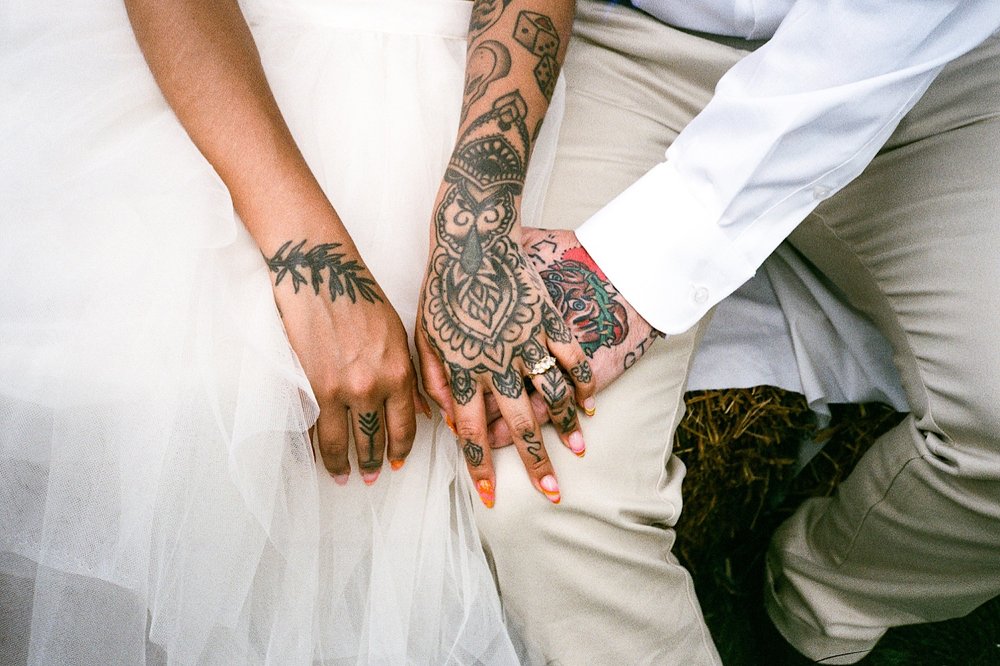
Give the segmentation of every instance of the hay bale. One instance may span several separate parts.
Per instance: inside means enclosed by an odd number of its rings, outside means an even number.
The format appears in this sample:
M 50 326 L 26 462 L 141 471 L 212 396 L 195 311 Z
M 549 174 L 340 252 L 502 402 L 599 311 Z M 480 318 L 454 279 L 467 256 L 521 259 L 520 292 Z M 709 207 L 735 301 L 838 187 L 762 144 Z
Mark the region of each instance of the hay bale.
M 878 404 L 833 406 L 831 426 L 819 432 L 803 397 L 768 386 L 749 389 L 693 392 L 685 396 L 688 410 L 678 429 L 674 450 L 689 468 L 684 487 L 685 505 L 677 529 L 676 554 L 692 573 L 705 617 L 725 664 L 755 666 L 764 663 L 809 664 L 780 646 L 775 658 L 776 633 L 764 615 L 761 596 L 764 553 L 773 530 L 807 497 L 831 495 L 875 439 L 902 419 L 891 408 Z M 1000 596 L 964 618 L 891 630 L 862 665 L 872 666 L 901 666 L 905 664 L 967 665 L 1000 663 Z M 824 448 L 797 477 L 792 477 L 800 441 L 807 437 L 825 443 Z

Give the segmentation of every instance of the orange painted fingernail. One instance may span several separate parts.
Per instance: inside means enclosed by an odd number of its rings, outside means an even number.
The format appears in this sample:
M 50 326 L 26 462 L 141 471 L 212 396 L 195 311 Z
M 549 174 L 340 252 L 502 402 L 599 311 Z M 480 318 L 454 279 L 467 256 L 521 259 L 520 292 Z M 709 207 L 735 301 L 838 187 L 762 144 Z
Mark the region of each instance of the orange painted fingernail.
M 586 446 L 585 441 L 581 432 L 578 430 L 572 433 L 568 438 L 570 450 L 579 457 L 584 457 L 586 453 Z
M 452 432 L 457 435 L 457 433 L 454 422 L 452 421 L 450 417 L 446 414 L 444 418 L 447 425 Z
M 376 470 L 373 472 L 367 472 L 362 474 L 362 479 L 365 484 L 369 486 L 374 484 L 378 478 L 380 474 L 380 470 Z
M 595 398 L 591 397 L 585 400 L 583 404 L 583 409 L 585 413 L 589 416 L 593 416 L 596 412 L 596 402 Z
M 557 481 L 553 475 L 547 475 L 541 479 L 539 483 L 547 499 L 554 504 L 558 504 L 561 499 L 560 490 Z
M 390 461 L 390 466 L 393 471 L 397 471 L 403 467 L 405 463 L 405 458 L 400 460 L 394 460 Z
M 488 479 L 482 479 L 476 483 L 477 490 L 482 502 L 487 508 L 492 509 L 495 503 L 495 489 L 492 481 Z

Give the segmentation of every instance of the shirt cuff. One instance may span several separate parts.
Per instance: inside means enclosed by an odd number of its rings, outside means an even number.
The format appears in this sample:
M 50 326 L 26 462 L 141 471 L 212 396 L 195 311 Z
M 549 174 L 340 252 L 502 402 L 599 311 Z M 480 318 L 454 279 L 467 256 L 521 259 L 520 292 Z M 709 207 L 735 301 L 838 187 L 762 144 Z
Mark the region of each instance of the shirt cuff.
M 653 168 L 584 223 L 576 232 L 579 241 L 625 300 L 656 329 L 667 334 L 679 334 L 689 329 L 717 303 L 753 276 L 758 262 L 749 261 L 738 249 L 731 231 L 718 224 L 719 216 L 711 211 L 710 206 L 699 200 L 670 162 L 663 162 Z

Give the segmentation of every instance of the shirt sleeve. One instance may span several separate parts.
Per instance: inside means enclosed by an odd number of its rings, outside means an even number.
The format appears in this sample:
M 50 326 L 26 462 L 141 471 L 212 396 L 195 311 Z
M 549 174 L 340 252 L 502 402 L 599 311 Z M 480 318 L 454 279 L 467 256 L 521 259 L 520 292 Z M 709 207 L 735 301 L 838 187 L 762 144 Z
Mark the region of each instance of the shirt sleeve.
M 736 65 L 722 78 L 710 103 L 684 129 L 666 153 L 666 161 L 653 168 L 576 230 L 580 241 L 628 302 L 658 330 L 678 334 L 690 328 L 716 303 L 747 281 L 771 252 L 820 203 L 858 176 L 947 63 L 972 49 L 1000 28 L 1000 3 L 996 0 L 797 0 L 770 41 Z

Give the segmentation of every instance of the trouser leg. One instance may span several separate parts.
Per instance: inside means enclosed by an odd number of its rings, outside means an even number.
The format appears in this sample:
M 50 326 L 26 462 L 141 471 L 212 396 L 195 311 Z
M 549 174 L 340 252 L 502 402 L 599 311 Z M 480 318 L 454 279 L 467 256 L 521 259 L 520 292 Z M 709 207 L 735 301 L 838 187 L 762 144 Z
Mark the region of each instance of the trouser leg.
M 830 663 L 853 663 L 863 657 L 889 627 L 962 616 L 1000 591 L 1000 288 L 1000 43 L 995 38 L 945 70 L 863 176 L 816 211 L 792 236 L 792 242 L 877 323 L 892 343 L 912 412 L 900 425 L 876 441 L 833 498 L 810 500 L 777 531 L 768 556 L 768 610 L 779 629 L 803 654 Z
M 597 415 L 582 422 L 588 446 L 585 459 L 578 459 L 560 444 L 551 428 L 544 428 L 546 444 L 560 480 L 562 501 L 553 507 L 530 486 L 518 456 L 511 447 L 494 452 L 498 483 L 495 509 L 477 509 L 477 519 L 493 564 L 504 606 L 533 663 L 590 664 L 716 664 L 719 659 L 704 622 L 689 575 L 671 554 L 674 526 L 681 508 L 680 487 L 685 468 L 671 453 L 674 431 L 683 413 L 684 385 L 701 327 L 659 342 L 632 368 L 599 395 Z M 662 159 L 667 143 L 708 98 L 715 80 L 741 55 L 737 52 L 670 29 L 631 9 L 582 1 L 564 72 L 567 80 L 567 101 L 556 161 L 543 211 L 543 227 L 575 227 Z M 686 61 L 701 78 L 699 86 L 675 85 L 681 76 L 670 68 Z

